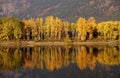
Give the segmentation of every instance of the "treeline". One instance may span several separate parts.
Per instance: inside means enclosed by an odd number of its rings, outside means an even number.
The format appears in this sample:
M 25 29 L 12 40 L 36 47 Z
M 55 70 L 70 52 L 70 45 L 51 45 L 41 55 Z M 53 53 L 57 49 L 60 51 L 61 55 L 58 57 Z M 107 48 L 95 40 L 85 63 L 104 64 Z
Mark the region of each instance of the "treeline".
M 120 21 L 110 21 L 98 23 L 96 23 L 96 21 L 94 17 L 91 17 L 87 19 L 80 17 L 75 23 L 71 23 L 67 21 L 65 21 L 57 17 L 49 16 L 44 19 L 42 18 L 37 18 L 25 19 L 21 20 L 17 18 L 15 18 L 8 16 L 10 17 L 4 17 L 0 18 L 0 40 L 6 41 L 9 40 L 29 40 L 46 41 L 83 41 L 96 39 L 99 40 L 106 40 L 104 41 L 111 40 L 116 40 L 120 39 Z
M 10 48 L 1 47 L 0 50 L 0 65 L 1 65 L 0 69 L 14 70 L 18 69 L 22 67 L 24 68 L 28 68 L 29 67 L 35 69 L 33 68 L 42 69 L 46 69 L 50 71 L 58 70 L 62 68 L 64 65 L 64 67 L 68 67 L 71 64 L 76 64 L 79 68 L 81 70 L 85 70 L 83 69 L 90 68 L 92 71 L 96 66 L 97 63 L 110 66 L 115 66 L 120 65 L 120 56 L 119 47 L 115 46 L 116 47 L 112 46 L 99 47 L 85 46 L 41 46 L 39 47 L 32 47 L 16 48 L 8 47 Z

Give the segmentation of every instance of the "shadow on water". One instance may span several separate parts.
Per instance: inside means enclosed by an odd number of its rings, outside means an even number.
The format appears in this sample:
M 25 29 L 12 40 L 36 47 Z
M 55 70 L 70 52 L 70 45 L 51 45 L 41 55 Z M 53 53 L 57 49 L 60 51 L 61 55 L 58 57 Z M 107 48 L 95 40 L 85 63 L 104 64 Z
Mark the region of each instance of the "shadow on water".
M 0 78 L 114 78 L 120 78 L 119 73 L 120 75 L 120 48 L 117 46 L 75 46 L 71 45 L 59 46 L 51 45 L 53 46 L 48 46 L 30 47 L 0 47 Z

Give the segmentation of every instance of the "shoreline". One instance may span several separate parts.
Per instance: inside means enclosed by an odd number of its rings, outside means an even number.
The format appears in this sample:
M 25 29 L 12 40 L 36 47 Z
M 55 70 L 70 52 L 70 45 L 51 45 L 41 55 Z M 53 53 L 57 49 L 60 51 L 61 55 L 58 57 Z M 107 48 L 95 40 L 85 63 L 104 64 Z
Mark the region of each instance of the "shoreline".
M 19 46 L 17 47 L 22 46 L 45 46 L 49 45 L 47 46 L 54 45 L 99 45 L 97 46 L 102 45 L 112 45 L 117 46 L 115 45 L 120 45 L 120 40 L 115 40 L 117 41 L 107 41 L 109 42 L 101 41 L 92 41 L 78 42 L 56 42 L 58 41 L 52 42 L 47 42 L 33 41 L 0 41 L 0 46 Z

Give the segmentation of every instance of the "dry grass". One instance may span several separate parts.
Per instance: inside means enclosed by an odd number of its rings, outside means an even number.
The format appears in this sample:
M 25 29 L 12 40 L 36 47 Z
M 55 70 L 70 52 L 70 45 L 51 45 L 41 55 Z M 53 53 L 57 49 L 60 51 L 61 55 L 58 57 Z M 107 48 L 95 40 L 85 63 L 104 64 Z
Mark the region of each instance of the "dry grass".
M 79 42 L 43 42 L 29 41 L 2 41 L 0 42 L 0 46 L 16 46 L 14 47 L 19 46 L 35 46 L 48 45 L 120 45 L 120 40 L 115 40 L 117 41 L 107 41 L 109 42 L 101 41 L 93 41 Z

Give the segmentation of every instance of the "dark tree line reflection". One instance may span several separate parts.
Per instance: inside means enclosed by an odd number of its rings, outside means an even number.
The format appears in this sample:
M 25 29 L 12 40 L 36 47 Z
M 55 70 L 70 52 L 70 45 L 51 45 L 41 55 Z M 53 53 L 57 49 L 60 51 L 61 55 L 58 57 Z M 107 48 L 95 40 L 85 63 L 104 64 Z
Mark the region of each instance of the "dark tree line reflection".
M 0 47 L 0 70 L 13 70 L 18 69 L 22 67 L 27 68 L 27 67 L 34 68 L 42 69 L 46 69 L 50 71 L 61 69 L 62 67 L 66 67 L 73 63 L 74 64 L 76 64 L 80 69 L 81 70 L 88 68 L 90 68 L 92 70 L 96 67 L 96 63 L 98 63 L 106 65 L 119 65 L 120 63 L 120 50 L 118 46 L 104 46 L 99 47 L 87 46 L 41 46 L 39 47 L 32 47 L 14 48 L 10 48 Z

